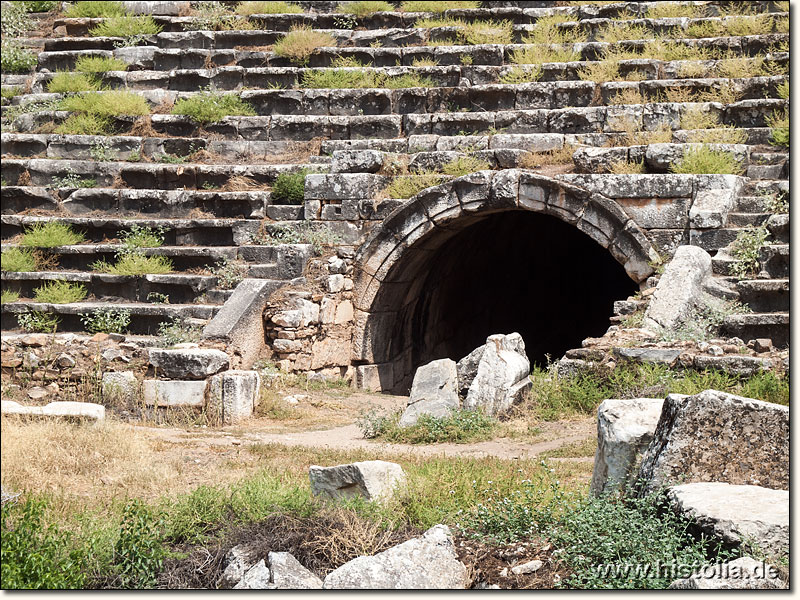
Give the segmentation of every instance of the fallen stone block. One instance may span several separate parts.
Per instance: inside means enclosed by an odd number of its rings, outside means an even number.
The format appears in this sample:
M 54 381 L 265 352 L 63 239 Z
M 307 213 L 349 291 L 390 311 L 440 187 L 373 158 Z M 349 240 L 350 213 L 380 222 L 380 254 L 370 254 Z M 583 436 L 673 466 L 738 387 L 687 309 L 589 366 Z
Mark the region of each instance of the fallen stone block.
M 230 361 L 228 355 L 223 351 L 212 349 L 174 349 L 152 348 L 149 352 L 149 362 L 155 368 L 157 375 L 172 379 L 204 379 L 221 371 L 228 368 Z
M 638 478 L 643 480 L 642 493 L 678 482 L 724 482 L 734 484 L 756 485 L 776 489 L 788 489 L 789 473 L 789 411 L 787 407 L 713 390 L 707 390 L 693 396 L 671 395 L 667 397 L 652 441 L 643 456 Z
M 333 499 L 346 498 L 361 496 L 368 500 L 384 500 L 390 498 L 395 488 L 405 482 L 406 476 L 400 465 L 385 461 L 375 460 L 328 467 L 312 465 L 309 469 L 309 475 L 313 496 L 326 496 Z
M 772 367 L 772 362 L 770 359 L 757 357 L 736 355 L 722 356 L 715 356 L 695 355 L 693 361 L 695 368 L 700 369 L 717 369 L 734 375 L 743 376 L 751 376 L 761 372 L 770 370 Z
M 208 404 L 212 414 L 216 415 L 218 422 L 227 425 L 234 424 L 252 416 L 254 410 L 258 403 L 260 390 L 260 375 L 254 371 L 228 371 L 212 376 L 208 381 Z
M 691 519 L 701 532 L 708 536 L 720 539 L 726 546 L 755 545 L 758 549 L 771 555 L 787 554 L 789 549 L 789 491 L 772 489 L 749 485 L 734 485 L 718 482 L 682 484 L 668 489 L 667 496 L 671 506 L 678 513 Z
M 202 407 L 205 403 L 206 381 L 155 380 L 143 380 L 142 385 L 142 395 L 145 405 L 155 407 Z
M 324 581 L 323 589 L 465 589 L 467 584 L 466 568 L 457 558 L 451 532 L 446 525 L 436 525 L 424 533 L 421 537 L 415 538 L 373 556 L 363 556 L 352 560 L 328 574 Z
M 255 552 L 242 543 L 229 550 L 224 559 L 225 569 L 216 582 L 217 588 L 230 588 L 239 583 L 244 575 L 255 563 Z
M 49 417 L 71 419 L 84 419 L 96 421 L 105 419 L 105 407 L 99 404 L 84 402 L 52 402 L 45 406 L 25 406 L 13 401 L 9 401 L 3 400 L 0 410 L 3 414 L 10 414 L 26 416 L 32 416 Z
M 663 404 L 663 399 L 638 398 L 640 399 L 606 399 L 598 407 L 597 446 L 590 489 L 596 495 L 625 489 L 634 483 L 633 479 L 638 470 L 638 460 L 651 441 L 660 417 Z
M 446 417 L 454 410 L 458 410 L 460 406 L 457 390 L 458 375 L 455 361 L 449 359 L 440 359 L 418 368 L 415 374 L 407 407 L 399 421 L 399 425 L 404 427 L 416 424 L 421 415 L 426 414 L 436 417 Z
M 271 552 L 267 555 L 272 578 L 272 583 L 279 589 L 321 589 L 323 585 L 323 581 L 302 565 L 291 553 L 285 552 Z
M 241 579 L 232 589 L 251 589 L 255 590 L 264 589 L 276 589 L 275 585 L 270 582 L 270 571 L 263 559 L 257 563 L 245 572 Z
M 480 357 L 474 378 L 469 384 L 469 389 L 462 407 L 471 410 L 482 410 L 486 415 L 493 416 L 503 414 L 509 410 L 513 404 L 521 401 L 528 387 L 526 380 L 530 372 L 530 363 L 524 351 L 524 343 L 519 333 L 489 336 Z M 475 362 L 472 353 L 463 359 L 465 366 Z M 468 380 L 469 376 L 465 371 L 464 380 Z
M 740 589 L 744 590 L 773 589 L 785 588 L 787 584 L 779 577 L 778 570 L 773 566 L 762 561 L 757 561 L 750 557 L 742 557 L 733 561 L 706 566 L 687 577 L 674 581 L 669 585 L 669 589 L 704 590 L 719 590 Z

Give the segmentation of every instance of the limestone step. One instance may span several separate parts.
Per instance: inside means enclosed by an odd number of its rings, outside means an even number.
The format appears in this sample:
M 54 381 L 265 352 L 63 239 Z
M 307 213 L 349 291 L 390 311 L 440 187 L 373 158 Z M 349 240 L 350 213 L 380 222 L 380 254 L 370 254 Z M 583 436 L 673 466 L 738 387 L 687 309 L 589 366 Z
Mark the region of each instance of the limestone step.
M 188 304 L 195 303 L 218 285 L 218 277 L 205 275 L 178 274 L 131 276 L 123 276 L 99 273 L 55 271 L 38 271 L 34 272 L 2 272 L 3 289 L 18 292 L 23 300 L 34 298 L 35 290 L 48 282 L 55 281 L 66 281 L 84 286 L 89 297 L 101 301 L 113 301 L 151 303 L 163 302 L 162 294 L 168 296 L 168 302 L 175 304 Z M 218 303 L 205 301 L 206 305 Z
M 767 244 L 760 249 L 759 256 L 759 272 L 764 273 L 766 278 L 770 279 L 783 279 L 789 277 L 789 244 Z M 730 255 L 727 247 L 719 250 L 712 259 L 712 264 L 713 272 L 721 275 L 725 275 L 729 274 L 729 266 L 737 260 Z
M 766 222 L 766 226 L 773 242 L 779 242 L 788 244 L 790 240 L 790 218 L 788 213 L 784 214 L 775 214 L 770 216 Z
M 729 212 L 726 225 L 729 227 L 740 227 L 744 228 L 758 226 L 764 224 L 770 216 L 770 213 L 757 212 Z
M 789 312 L 789 279 L 758 279 L 738 281 L 737 286 L 741 301 L 746 304 L 755 312 Z
M 775 346 L 779 348 L 789 347 L 789 312 L 771 312 L 769 313 L 748 313 L 731 315 L 725 318 L 722 327 L 723 334 L 732 337 L 738 337 L 746 341 L 759 338 L 771 338 Z
M 129 332 L 138 335 L 157 335 L 159 324 L 172 318 L 197 319 L 204 321 L 211 319 L 221 307 L 217 305 L 199 304 L 153 304 L 122 302 L 84 302 L 65 304 L 52 304 L 20 301 L 2 304 L 2 321 L 1 326 L 4 331 L 19 329 L 17 315 L 32 312 L 43 312 L 59 316 L 58 332 L 81 332 L 86 330 L 81 320 L 82 315 L 92 314 L 96 310 L 116 309 L 130 312 Z

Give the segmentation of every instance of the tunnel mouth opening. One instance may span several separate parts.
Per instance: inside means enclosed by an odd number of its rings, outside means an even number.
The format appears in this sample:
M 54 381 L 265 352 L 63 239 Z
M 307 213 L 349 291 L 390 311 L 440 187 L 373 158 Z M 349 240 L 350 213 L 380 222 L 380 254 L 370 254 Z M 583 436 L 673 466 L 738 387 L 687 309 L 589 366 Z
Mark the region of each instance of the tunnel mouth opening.
M 390 272 L 388 280 L 407 278 L 413 273 L 413 281 L 405 286 L 405 297 L 395 289 L 389 302 L 399 308 L 390 343 L 397 364 L 394 369 L 395 392 L 408 392 L 416 368 L 434 359 L 449 358 L 458 361 L 484 342 L 492 334 L 518 332 L 522 335 L 532 365 L 544 366 L 550 359 L 556 360 L 571 348 L 580 347 L 584 338 L 601 336 L 607 331 L 614 301 L 623 299 L 638 290 L 638 286 L 608 251 L 577 228 L 553 216 L 524 210 L 512 210 L 481 216 L 459 230 L 442 230 L 438 235 L 445 240 L 423 258 L 414 257 L 415 266 L 399 261 Z

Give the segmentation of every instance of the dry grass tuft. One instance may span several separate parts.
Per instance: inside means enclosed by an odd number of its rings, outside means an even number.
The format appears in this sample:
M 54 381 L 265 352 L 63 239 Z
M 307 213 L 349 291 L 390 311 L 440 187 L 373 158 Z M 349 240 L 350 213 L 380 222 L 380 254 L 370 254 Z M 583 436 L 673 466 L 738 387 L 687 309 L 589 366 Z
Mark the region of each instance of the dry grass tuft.
M 17 183 L 18 186 L 30 186 L 32 183 L 32 179 L 29 171 L 27 169 L 21 173 L 18 178 Z
M 577 147 L 567 143 L 561 149 L 537 153 L 526 153 L 520 160 L 519 168 L 528 169 L 534 169 L 552 165 L 567 165 L 572 164 L 572 156 Z
M 259 183 L 254 179 L 250 177 L 237 175 L 229 178 L 229 179 L 219 190 L 224 192 L 245 191 L 250 191 L 260 189 L 266 189 L 265 185 Z
M 137 118 L 127 135 L 143 137 L 167 137 L 166 134 L 156 131 L 152 126 L 152 121 L 150 115 Z

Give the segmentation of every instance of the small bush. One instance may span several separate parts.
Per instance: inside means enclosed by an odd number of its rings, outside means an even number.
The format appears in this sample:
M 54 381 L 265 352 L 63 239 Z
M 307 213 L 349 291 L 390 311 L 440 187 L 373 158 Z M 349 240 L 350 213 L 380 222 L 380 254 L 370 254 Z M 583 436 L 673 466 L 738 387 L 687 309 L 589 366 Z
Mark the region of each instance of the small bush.
M 58 315 L 46 313 L 39 311 L 34 311 L 29 313 L 25 313 L 17 315 L 17 320 L 20 328 L 27 332 L 36 333 L 51 333 L 55 332 L 61 319 Z
M 362 18 L 370 16 L 378 12 L 385 12 L 394 11 L 395 7 L 386 1 L 380 0 L 362 0 L 358 1 L 341 3 L 337 8 L 337 12 L 352 15 L 358 18 Z
M 89 91 L 96 91 L 100 89 L 100 83 L 94 78 L 82 73 L 78 73 L 58 72 L 48 83 L 47 88 L 49 93 L 71 93 Z
M 6 73 L 23 73 L 28 72 L 34 69 L 38 63 L 38 57 L 32 52 L 23 48 L 16 41 L 3 39 L 0 55 L 0 69 Z
M 164 241 L 164 235 L 167 229 L 165 226 L 154 228 L 132 224 L 128 230 L 120 231 L 118 234 L 122 241 L 125 251 L 131 251 L 140 248 L 153 248 L 162 246 Z
M 498 44 L 506 45 L 513 43 L 513 24 L 509 20 L 499 21 L 493 21 L 474 21 L 467 24 L 458 31 L 457 36 L 465 45 Z
M 682 114 L 680 123 L 681 129 L 689 130 L 706 129 L 711 129 L 720 127 L 720 119 L 718 114 L 700 107 L 690 107 Z
M 569 45 L 587 41 L 587 34 L 582 27 L 576 27 L 572 26 L 564 27 L 559 26 L 563 23 L 573 20 L 573 17 L 565 15 L 554 15 L 537 19 L 533 31 L 524 39 L 524 43 L 545 46 L 537 50 L 548 52 L 547 46 L 552 44 L 561 45 Z M 562 62 L 553 60 L 544 60 L 541 62 Z M 570 60 L 580 60 L 579 56 L 575 54 L 576 58 Z M 572 52 L 571 48 L 563 50 Z
M 471 9 L 480 8 L 481 1 L 438 1 L 416 0 L 405 0 L 399 9 L 404 12 L 420 12 L 441 13 L 448 10 L 463 9 Z
M 85 237 L 82 233 L 74 231 L 70 224 L 56 221 L 48 221 L 44 223 L 38 223 L 26 228 L 19 243 L 22 246 L 30 247 L 49 248 L 68 245 L 74 245 L 85 241 Z
M 293 173 L 282 173 L 278 175 L 272 188 L 271 195 L 271 203 L 278 205 L 301 205 L 304 201 L 304 194 L 305 176 L 309 173 L 304 169 Z
M 790 87 L 789 82 L 787 79 L 777 86 L 777 90 L 779 98 L 786 100 L 788 100 L 790 95 Z
M 111 71 L 127 71 L 128 63 L 123 60 L 111 57 L 89 56 L 82 56 L 76 60 L 75 67 L 75 71 L 88 74 L 96 74 L 105 73 Z
M 530 83 L 538 81 L 542 74 L 542 70 L 537 65 L 533 68 L 515 67 L 499 78 L 499 83 L 506 84 L 519 84 Z
M 732 264 L 729 269 L 730 274 L 738 279 L 744 279 L 748 277 L 756 277 L 759 266 L 760 250 L 764 246 L 769 235 L 768 230 L 764 227 L 759 227 L 740 232 L 732 244 L 730 250 L 731 255 L 737 262 Z
M 30 272 L 36 270 L 37 266 L 35 256 L 32 250 L 13 247 L 0 253 L 0 268 L 2 271 L 15 272 Z
M 289 59 L 299 64 L 305 64 L 313 53 L 320 47 L 336 47 L 336 39 L 329 34 L 315 31 L 310 26 L 294 25 L 286 35 L 273 45 L 273 51 L 278 55 Z
M 426 444 L 446 442 L 467 443 L 491 438 L 497 426 L 497 420 L 486 416 L 481 411 L 453 410 L 450 415 L 443 417 L 434 417 L 428 414 L 422 414 L 416 424 L 404 427 L 399 426 L 400 413 L 388 416 L 371 413 L 362 416 L 359 422 L 359 427 L 366 438 L 377 438 L 392 443 Z
M 767 124 L 771 129 L 770 144 L 781 147 L 789 148 L 790 139 L 789 116 L 786 110 L 777 111 L 772 115 L 766 118 Z
M 743 172 L 742 165 L 734 158 L 733 153 L 712 149 L 706 145 L 700 146 L 687 148 L 681 161 L 677 164 L 673 163 L 670 168 L 670 172 L 681 174 L 732 174 L 737 175 Z
M 114 129 L 111 120 L 107 117 L 94 114 L 84 113 L 74 114 L 69 117 L 55 129 L 55 133 L 70 135 L 113 135 Z
M 302 8 L 297 5 L 281 1 L 245 1 L 240 3 L 236 6 L 235 13 L 241 16 L 249 16 L 255 14 L 298 14 L 303 12 Z
M 173 271 L 173 263 L 168 257 L 159 255 L 147 256 L 142 253 L 133 251 L 135 252 L 124 252 L 118 254 L 116 263 L 110 264 L 104 261 L 97 261 L 90 266 L 94 271 L 118 275 L 139 276 L 147 274 L 166 274 Z
M 687 5 L 677 2 L 658 2 L 649 7 L 646 14 L 646 18 L 652 19 L 667 18 L 676 18 L 681 17 L 698 18 L 698 11 L 699 7 L 695 5 Z
M 189 323 L 185 318 L 175 316 L 159 323 L 158 330 L 159 344 L 165 347 L 170 347 L 180 343 L 193 342 L 198 342 L 202 337 L 203 327 Z
M 570 48 L 556 49 L 546 46 L 527 46 L 524 48 L 512 51 L 510 57 L 512 63 L 523 65 L 540 65 L 545 63 L 562 62 L 571 62 L 580 60 L 580 55 Z
M 462 156 L 443 165 L 441 169 L 441 173 L 454 177 L 458 177 L 479 171 L 492 169 L 489 163 L 485 161 L 472 156 Z
M 440 174 L 426 171 L 412 175 L 407 175 L 395 177 L 386 189 L 389 198 L 401 199 L 410 198 L 416 195 L 423 190 L 441 184 L 443 179 Z
M 117 333 L 121 334 L 125 332 L 130 323 L 131 312 L 128 309 L 113 308 L 95 309 L 92 313 L 80 315 L 80 319 L 89 333 Z
M 138 498 L 128 502 L 124 509 L 119 536 L 114 547 L 114 567 L 119 583 L 118 587 L 124 589 L 140 589 L 153 587 L 161 570 L 167 551 L 162 542 L 164 523 L 163 517 L 157 518 Z
M 79 1 L 69 5 L 64 15 L 69 18 L 102 18 L 121 17 L 126 15 L 127 13 L 122 2 L 112 1 Z
M 641 174 L 646 172 L 644 161 L 637 162 L 633 161 L 615 161 L 610 166 L 610 172 L 613 174 Z
M 593 82 L 599 84 L 620 79 L 619 66 L 619 62 L 612 60 L 604 60 L 585 65 L 578 70 L 578 74 L 580 79 Z
M 28 30 L 32 27 L 32 22 L 25 9 L 25 5 L 21 2 L 8 2 L 2 6 L 2 11 L 0 11 L 0 28 L 4 38 L 14 38 L 22 36 Z
M 44 284 L 34 290 L 34 298 L 38 302 L 57 304 L 63 304 L 79 302 L 85 299 L 87 295 L 86 287 L 83 285 L 61 280 L 56 280 Z
M 177 115 L 185 115 L 202 125 L 217 122 L 227 116 L 255 116 L 256 113 L 252 106 L 242 100 L 237 94 L 223 94 L 215 92 L 205 92 L 190 98 L 180 99 L 175 105 L 171 113 Z
M 27 12 L 32 13 L 41 13 L 53 11 L 59 6 L 60 2 L 53 0 L 26 0 L 22 2 Z
M 71 169 L 67 168 L 67 174 L 61 177 L 54 177 L 51 182 L 51 187 L 58 189 L 63 188 L 71 189 L 88 188 L 92 188 L 96 186 L 96 180 L 89 178 L 82 179 L 78 174 L 74 173 Z
M 125 45 L 132 45 L 138 42 L 143 36 L 159 34 L 162 30 L 162 27 L 156 23 L 152 16 L 134 16 L 126 15 L 124 16 L 112 17 L 107 19 L 89 30 L 89 35 L 96 37 L 114 37 L 125 38 Z
M 45 506 L 43 502 L 29 497 L 23 502 L 4 502 L 2 506 L 2 548 L 0 564 L 4 589 L 80 589 L 85 586 L 87 569 L 80 553 L 73 548 L 71 541 L 71 534 L 58 528 L 55 524 L 45 525 Z
M 300 222 L 295 225 L 268 224 L 252 238 L 253 244 L 264 245 L 299 244 L 311 244 L 316 255 L 321 255 L 323 248 L 334 246 L 342 242 L 341 237 L 326 224 L 316 224 L 308 222 Z
M 0 293 L 0 304 L 12 303 L 17 301 L 21 295 L 19 293 L 11 290 L 3 290 Z
M 73 112 L 84 113 L 104 117 L 124 115 L 138 116 L 150 114 L 149 106 L 145 98 L 133 92 L 122 90 L 114 90 L 114 91 L 87 93 L 65 98 L 60 102 L 59 109 Z
M 245 262 L 231 260 L 227 258 L 223 258 L 217 262 L 215 266 L 209 269 L 213 276 L 217 276 L 217 287 L 226 290 L 235 288 L 249 273 L 249 268 Z
M 625 40 L 638 40 L 653 37 L 652 32 L 642 25 L 635 25 L 625 22 L 612 22 L 611 24 L 601 27 L 597 36 L 597 41 L 615 44 Z

